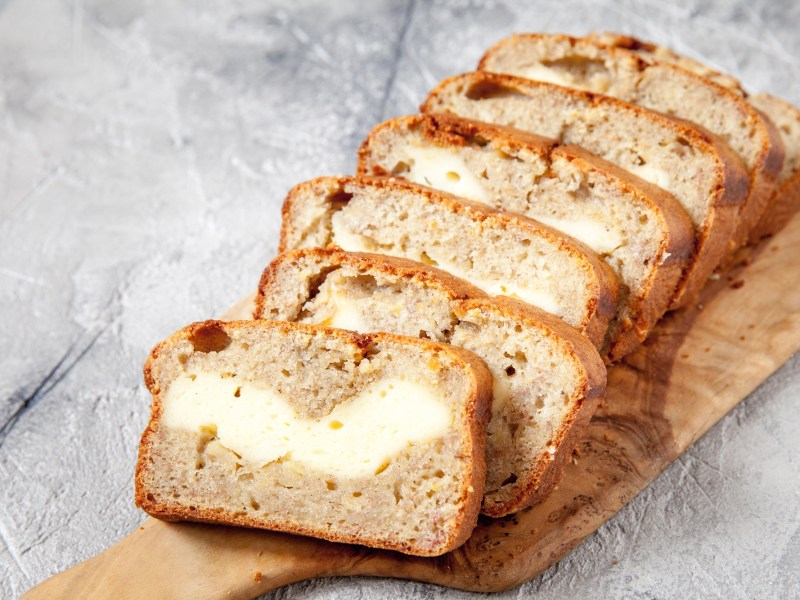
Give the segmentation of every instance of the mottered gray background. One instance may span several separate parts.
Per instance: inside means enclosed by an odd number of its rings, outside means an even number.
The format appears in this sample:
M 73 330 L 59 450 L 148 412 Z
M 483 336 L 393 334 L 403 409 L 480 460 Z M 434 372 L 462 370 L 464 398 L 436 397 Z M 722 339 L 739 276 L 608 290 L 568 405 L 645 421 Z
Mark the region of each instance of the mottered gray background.
M 252 289 L 276 249 L 280 203 L 291 185 L 312 176 L 353 172 L 355 148 L 372 125 L 387 117 L 412 112 L 438 79 L 472 68 L 486 47 L 512 31 L 561 31 L 580 35 L 593 29 L 618 30 L 663 43 L 737 75 L 751 91 L 767 90 L 800 104 L 800 4 L 794 0 L 699 1 L 626 0 L 500 1 L 200 1 L 0 0 L 0 383 L 0 596 L 13 598 L 49 576 L 103 550 L 145 519 L 132 502 L 132 479 L 137 443 L 150 409 L 140 370 L 151 345 L 188 322 L 216 316 Z M 787 598 L 800 596 L 800 467 L 795 449 L 800 432 L 800 360 L 795 357 L 689 450 L 651 486 L 568 557 L 541 576 L 498 598 Z M 354 578 L 318 580 L 287 587 L 269 598 L 468 598 L 470 594 L 412 582 Z

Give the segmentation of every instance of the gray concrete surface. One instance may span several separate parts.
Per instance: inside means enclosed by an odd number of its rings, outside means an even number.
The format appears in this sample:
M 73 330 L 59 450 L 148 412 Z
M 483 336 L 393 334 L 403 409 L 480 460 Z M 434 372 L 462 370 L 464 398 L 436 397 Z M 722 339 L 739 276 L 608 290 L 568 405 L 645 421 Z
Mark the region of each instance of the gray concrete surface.
M 144 519 L 132 504 L 132 477 L 137 441 L 147 419 L 149 400 L 141 382 L 141 367 L 149 347 L 179 326 L 218 314 L 254 287 L 261 270 L 275 253 L 281 200 L 290 185 L 312 176 L 352 171 L 356 145 L 372 125 L 385 117 L 411 112 L 440 78 L 471 68 L 485 47 L 511 31 L 537 30 L 582 33 L 594 28 L 633 32 L 702 58 L 739 76 L 751 90 L 768 90 L 800 103 L 800 4 L 793 0 L 699 1 L 692 2 L 576 0 L 537 2 L 486 0 L 435 2 L 189 1 L 0 0 L 0 386 L 0 597 L 16 597 L 41 580 L 104 549 Z M 800 468 L 794 451 L 800 432 L 800 360 L 794 358 L 702 439 L 648 489 L 559 565 L 501 598 L 787 598 L 800 596 Z M 271 598 L 465 598 L 472 595 L 418 583 L 353 578 L 322 580 L 291 586 Z

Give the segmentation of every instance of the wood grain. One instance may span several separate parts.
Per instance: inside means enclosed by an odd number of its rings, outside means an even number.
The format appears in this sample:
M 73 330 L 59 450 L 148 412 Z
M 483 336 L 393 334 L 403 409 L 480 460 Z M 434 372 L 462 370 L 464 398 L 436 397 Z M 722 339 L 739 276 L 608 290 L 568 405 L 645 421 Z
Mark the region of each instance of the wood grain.
M 494 591 L 508 589 L 536 576 L 565 555 L 625 505 L 679 455 L 800 348 L 800 272 L 795 261 L 800 252 L 800 218 L 795 218 L 782 233 L 740 257 L 746 263 L 708 285 L 696 307 L 666 317 L 641 350 L 610 370 L 608 396 L 593 419 L 559 487 L 542 504 L 499 520 L 482 519 L 469 541 L 460 549 L 438 558 L 426 559 L 268 532 L 187 523 L 169 524 L 150 519 L 144 525 L 107 551 L 47 581 L 28 593 L 27 598 L 252 598 L 289 583 L 315 577 L 335 575 L 369 575 L 408 578 L 467 590 Z M 248 318 L 251 297 L 230 310 L 226 318 Z

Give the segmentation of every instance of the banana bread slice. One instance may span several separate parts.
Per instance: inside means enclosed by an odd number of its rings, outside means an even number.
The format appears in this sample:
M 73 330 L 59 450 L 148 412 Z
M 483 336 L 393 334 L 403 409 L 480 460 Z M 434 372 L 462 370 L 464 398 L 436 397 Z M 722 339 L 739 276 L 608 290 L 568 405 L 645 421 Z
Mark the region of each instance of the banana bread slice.
M 521 214 L 557 228 L 591 247 L 615 270 L 621 285 L 619 308 L 608 334 L 608 359 L 613 362 L 635 349 L 646 337 L 652 327 L 668 308 L 693 249 L 694 237 L 691 221 L 679 203 L 667 192 L 575 146 L 562 146 L 551 140 L 504 127 L 442 115 L 428 114 L 392 119 L 375 127 L 360 148 L 358 172 L 362 175 L 393 175 L 449 192 L 503 210 Z
M 167 520 L 191 520 L 270 529 L 426 556 L 440 555 L 464 543 L 476 524 L 485 481 L 485 431 L 491 403 L 492 379 L 483 362 L 470 352 L 435 342 L 383 333 L 367 335 L 294 323 L 261 321 L 205 322 L 187 326 L 154 348 L 145 366 L 145 380 L 153 396 L 152 416 L 141 441 L 136 477 L 136 504 L 153 516 Z
M 499 212 L 481 204 L 461 200 L 443 192 L 393 178 L 359 177 L 328 177 L 301 183 L 290 191 L 284 204 L 280 251 L 311 247 L 335 246 L 348 251 L 362 251 L 398 256 L 439 267 L 472 283 L 492 295 L 515 296 L 555 314 L 584 333 L 598 346 L 602 346 L 610 319 L 616 314 L 618 283 L 612 269 L 587 247 L 551 228 L 526 218 Z
M 440 270 L 403 259 L 369 254 L 353 254 L 331 249 L 307 249 L 282 254 L 264 271 L 256 303 L 255 318 L 281 319 L 343 327 L 364 332 L 387 331 L 454 344 L 470 350 L 486 363 L 494 379 L 494 397 L 487 441 L 487 478 L 482 512 L 496 518 L 514 512 L 541 500 L 558 482 L 582 430 L 604 392 L 606 372 L 599 354 L 584 336 L 560 320 L 540 310 L 507 300 L 489 298 L 480 290 Z
M 768 208 L 752 231 L 749 241 L 754 244 L 764 237 L 777 233 L 800 208 L 800 110 L 789 102 L 765 93 L 750 95 L 745 91 L 738 80 L 727 74 L 718 71 L 692 58 L 676 53 L 669 48 L 624 35 L 603 32 L 592 34 L 588 37 L 604 44 L 629 50 L 646 59 L 674 64 L 693 73 L 711 80 L 744 98 L 765 115 L 777 128 L 784 146 L 785 156 L 783 168 L 778 179 L 778 186 L 768 204 Z
M 776 127 L 737 93 L 706 78 L 671 63 L 648 60 L 625 48 L 608 46 L 593 38 L 578 38 L 557 34 L 520 34 L 503 39 L 485 53 L 480 62 L 479 69 L 534 79 L 604 94 L 668 115 L 696 123 L 724 139 L 743 160 L 750 174 L 750 191 L 740 210 L 738 225 L 731 239 L 731 252 L 746 243 L 750 233 L 764 213 L 773 195 L 784 158 L 783 145 Z
M 740 207 L 749 189 L 746 167 L 726 143 L 700 128 L 607 96 L 508 75 L 479 71 L 453 77 L 442 82 L 433 90 L 421 108 L 426 113 L 449 112 L 462 117 L 504 125 L 554 138 L 562 143 L 575 144 L 669 191 L 687 211 L 695 229 L 695 254 L 670 308 L 684 306 L 694 300 L 706 281 L 728 250 L 728 241 L 736 226 Z

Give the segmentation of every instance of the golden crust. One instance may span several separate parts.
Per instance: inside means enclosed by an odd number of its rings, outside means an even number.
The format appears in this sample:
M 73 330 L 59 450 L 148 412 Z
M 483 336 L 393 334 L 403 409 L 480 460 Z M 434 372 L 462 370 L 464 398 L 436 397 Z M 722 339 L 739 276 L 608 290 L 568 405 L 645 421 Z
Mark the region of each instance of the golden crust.
M 362 544 L 422 556 L 438 555 L 458 547 L 467 540 L 475 526 L 480 509 L 485 481 L 485 433 L 491 410 L 492 377 L 485 365 L 477 356 L 463 349 L 423 339 L 405 337 L 389 333 L 360 334 L 348 331 L 298 323 L 260 320 L 223 322 L 211 320 L 192 324 L 176 332 L 152 350 L 144 369 L 145 382 L 153 397 L 151 417 L 140 442 L 135 478 L 135 504 L 152 516 L 167 521 L 187 520 L 267 529 L 315 537 L 336 542 Z M 463 481 L 461 495 L 453 500 L 462 505 L 459 521 L 447 540 L 440 547 L 431 549 L 397 541 L 390 536 L 377 539 L 361 536 L 340 535 L 334 532 L 308 527 L 300 523 L 254 518 L 221 508 L 209 509 L 181 505 L 176 502 L 158 501 L 147 489 L 147 476 L 150 455 L 155 452 L 154 437 L 158 428 L 162 411 L 161 393 L 153 373 L 154 364 L 161 352 L 177 342 L 193 338 L 200 332 L 222 332 L 226 334 L 240 328 L 270 328 L 285 332 L 302 330 L 311 335 L 320 335 L 338 339 L 353 346 L 356 355 L 361 356 L 378 342 L 389 341 L 418 346 L 430 351 L 445 354 L 471 378 L 471 389 L 461 425 L 469 441 L 461 458 Z
M 280 252 L 287 251 L 288 245 L 287 240 L 292 230 L 292 214 L 295 210 L 295 203 L 302 202 L 304 197 L 316 187 L 325 190 L 330 197 L 339 196 L 351 186 L 359 186 L 410 192 L 430 203 L 442 205 L 455 214 L 465 215 L 476 222 L 483 222 L 503 228 L 510 225 L 527 231 L 531 236 L 543 238 L 563 251 L 568 253 L 583 263 L 585 271 L 593 281 L 593 296 L 585 319 L 580 328 L 592 342 L 601 348 L 610 320 L 615 316 L 619 293 L 619 286 L 615 272 L 590 249 L 580 242 L 548 226 L 522 216 L 510 214 L 495 210 L 483 204 L 462 199 L 440 191 L 390 177 L 331 177 L 316 179 L 301 183 L 290 191 L 283 205 L 284 220 L 281 233 Z
M 626 112 L 637 118 L 657 123 L 712 158 L 716 165 L 716 184 L 710 192 L 709 203 L 711 207 L 702 229 L 697 232 L 696 254 L 680 285 L 670 308 L 677 309 L 693 302 L 710 275 L 729 250 L 728 241 L 736 226 L 740 209 L 749 191 L 749 177 L 741 158 L 732 151 L 726 143 L 706 130 L 684 121 L 663 115 L 617 99 L 586 91 L 573 89 L 513 76 L 483 71 L 478 71 L 455 76 L 440 82 L 431 92 L 420 108 L 421 112 L 430 113 L 441 112 L 438 102 L 439 97 L 445 95 L 450 88 L 458 89 L 488 87 L 495 89 L 506 89 L 522 95 L 535 88 L 545 89 L 553 93 L 565 95 L 590 107 L 608 107 Z

